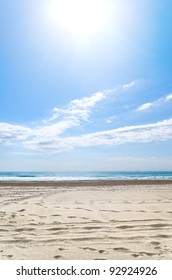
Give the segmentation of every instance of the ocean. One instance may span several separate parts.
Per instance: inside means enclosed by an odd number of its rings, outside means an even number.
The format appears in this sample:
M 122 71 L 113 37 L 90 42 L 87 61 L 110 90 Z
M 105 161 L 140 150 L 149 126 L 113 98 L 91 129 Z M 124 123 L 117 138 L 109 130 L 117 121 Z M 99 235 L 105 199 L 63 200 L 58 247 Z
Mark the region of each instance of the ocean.
M 5 180 L 12 181 L 16 180 L 33 181 L 55 181 L 76 180 L 133 180 L 131 179 L 138 180 L 172 180 L 172 171 L 101 171 L 96 172 L 90 171 L 92 172 L 0 172 L 0 181 L 7 181 Z

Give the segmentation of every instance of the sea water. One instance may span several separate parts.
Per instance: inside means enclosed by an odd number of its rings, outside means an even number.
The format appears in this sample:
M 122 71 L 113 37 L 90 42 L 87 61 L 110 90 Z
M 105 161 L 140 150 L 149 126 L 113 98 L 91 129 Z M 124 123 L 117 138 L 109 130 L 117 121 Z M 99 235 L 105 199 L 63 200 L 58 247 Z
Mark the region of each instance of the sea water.
M 138 180 L 172 180 L 172 171 L 96 171 L 86 172 L 82 171 L 78 172 L 74 171 L 76 172 L 0 172 L 0 181 L 4 181 L 8 180 L 12 181 L 16 180 L 35 181 L 57 181 L 62 180 L 60 181 L 71 180 L 133 180 L 131 179 Z

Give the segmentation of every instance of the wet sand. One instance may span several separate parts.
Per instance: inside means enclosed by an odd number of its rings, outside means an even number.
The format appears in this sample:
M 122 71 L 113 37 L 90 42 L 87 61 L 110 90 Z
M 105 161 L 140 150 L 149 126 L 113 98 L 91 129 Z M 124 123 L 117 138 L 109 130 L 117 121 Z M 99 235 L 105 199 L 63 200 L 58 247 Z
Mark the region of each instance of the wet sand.
M 56 259 L 69 260 L 76 259 L 80 260 L 89 259 L 133 259 L 137 260 L 142 259 L 172 259 L 172 181 L 149 181 L 145 180 L 125 181 L 103 181 L 96 181 L 28 182 L 0 182 L 0 259 L 43 260 L 45 259 L 50 260 Z

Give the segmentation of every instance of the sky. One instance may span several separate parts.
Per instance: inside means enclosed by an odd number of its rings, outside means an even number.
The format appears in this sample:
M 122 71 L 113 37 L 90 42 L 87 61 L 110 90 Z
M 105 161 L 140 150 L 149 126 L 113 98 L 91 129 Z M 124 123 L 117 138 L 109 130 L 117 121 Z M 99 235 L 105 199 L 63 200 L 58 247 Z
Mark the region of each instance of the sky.
M 0 0 L 0 171 L 89 171 L 150 170 L 172 170 L 172 39 L 171 35 L 172 25 L 172 18 L 170 12 L 172 8 L 172 0 L 32 0 Z

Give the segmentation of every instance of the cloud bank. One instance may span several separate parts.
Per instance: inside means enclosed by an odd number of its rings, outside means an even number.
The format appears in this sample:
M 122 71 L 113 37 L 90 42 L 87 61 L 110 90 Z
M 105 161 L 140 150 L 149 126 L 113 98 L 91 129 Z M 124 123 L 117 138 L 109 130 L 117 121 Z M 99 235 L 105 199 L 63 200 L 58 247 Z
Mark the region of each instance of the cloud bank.
M 126 126 L 108 130 L 97 131 L 90 133 L 79 134 L 74 131 L 74 127 L 80 127 L 84 122 L 88 122 L 93 109 L 101 102 L 111 94 L 115 90 L 94 93 L 92 96 L 79 99 L 72 100 L 67 106 L 60 108 L 55 107 L 52 111 L 52 116 L 46 120 L 38 127 L 33 128 L 19 125 L 15 125 L 7 123 L 0 123 L 0 144 L 5 146 L 10 145 L 14 145 L 17 147 L 38 152 L 57 153 L 67 151 L 72 149 L 101 146 L 107 146 L 120 145 L 128 143 L 146 143 L 154 141 L 166 141 L 172 139 L 172 118 L 163 120 L 158 122 L 139 125 Z M 145 103 L 138 108 L 139 111 L 145 110 L 153 106 L 153 103 Z M 170 94 L 162 98 L 157 102 L 169 102 L 172 98 L 172 94 Z M 122 87 L 125 88 L 133 87 L 136 82 L 132 82 L 129 84 Z
M 6 145 L 13 144 L 18 145 L 22 144 L 25 148 L 42 152 L 61 152 L 75 148 L 80 147 L 106 146 L 119 145 L 127 143 L 145 143 L 153 141 L 166 141 L 172 139 L 172 119 L 168 119 L 160 122 L 142 125 L 132 126 L 128 126 L 120 128 L 109 130 L 95 132 L 77 136 L 73 136 L 63 137 L 58 135 L 59 131 L 59 127 L 55 129 L 58 124 L 48 127 L 43 127 L 39 129 L 32 129 L 20 126 L 15 126 L 3 123 L 0 124 L 0 143 Z

